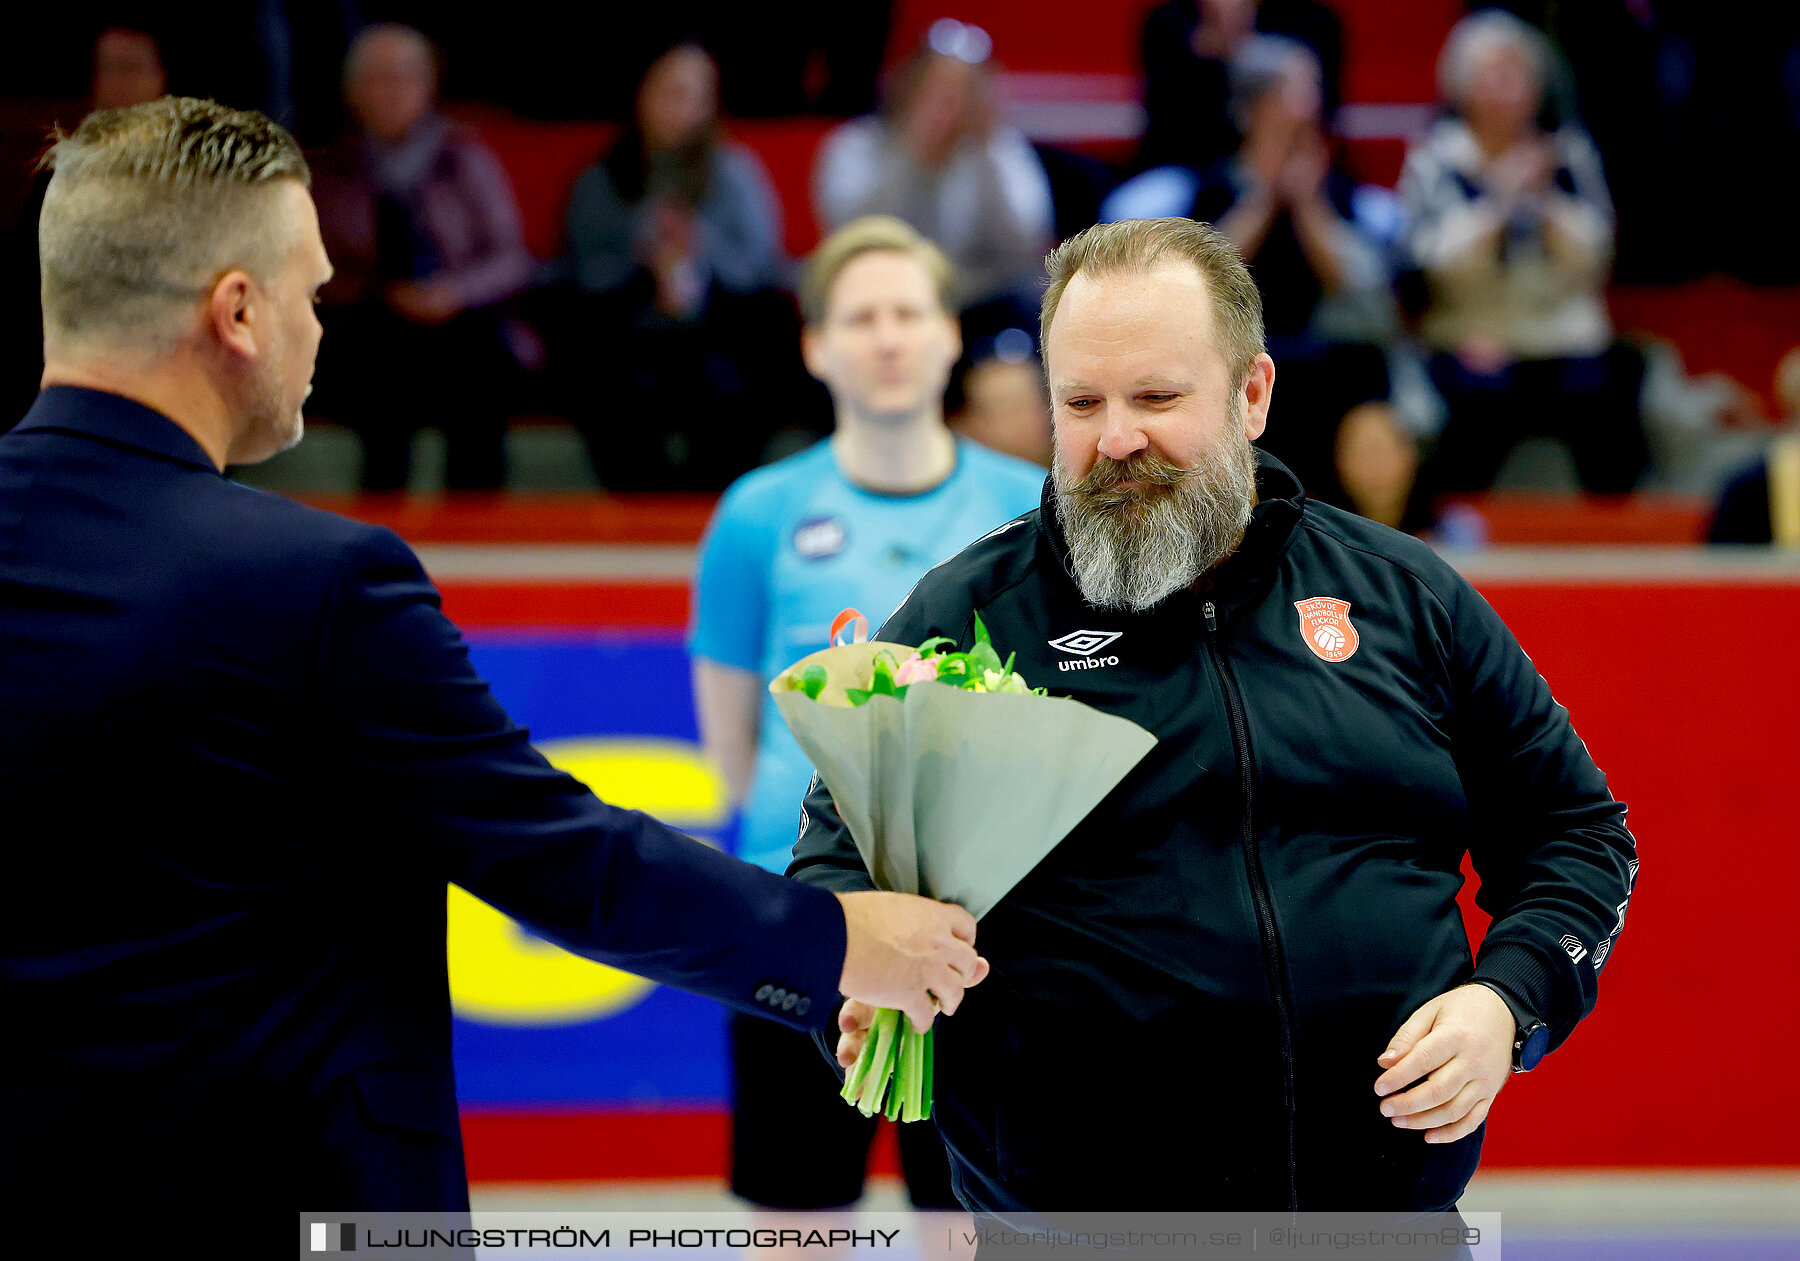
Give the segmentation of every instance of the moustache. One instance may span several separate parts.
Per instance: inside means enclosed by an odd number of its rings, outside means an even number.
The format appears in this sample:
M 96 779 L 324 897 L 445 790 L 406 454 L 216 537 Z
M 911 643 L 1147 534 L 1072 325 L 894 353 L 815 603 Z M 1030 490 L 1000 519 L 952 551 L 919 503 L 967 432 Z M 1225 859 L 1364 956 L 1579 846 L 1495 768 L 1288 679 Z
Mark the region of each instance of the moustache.
M 1136 452 L 1122 461 L 1101 455 L 1074 488 L 1076 493 L 1094 507 L 1120 507 L 1167 495 L 1198 475 L 1199 470 L 1183 467 L 1145 450 Z

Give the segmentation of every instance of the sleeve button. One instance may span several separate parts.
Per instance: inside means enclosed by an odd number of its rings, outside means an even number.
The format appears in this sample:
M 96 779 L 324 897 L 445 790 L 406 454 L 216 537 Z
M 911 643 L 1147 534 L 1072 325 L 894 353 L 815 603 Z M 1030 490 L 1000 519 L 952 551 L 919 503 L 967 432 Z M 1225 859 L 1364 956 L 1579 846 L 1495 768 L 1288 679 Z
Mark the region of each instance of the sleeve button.
M 773 990 L 773 986 L 765 983 L 756 990 L 754 996 L 755 1000 L 761 1002 L 769 999 Z

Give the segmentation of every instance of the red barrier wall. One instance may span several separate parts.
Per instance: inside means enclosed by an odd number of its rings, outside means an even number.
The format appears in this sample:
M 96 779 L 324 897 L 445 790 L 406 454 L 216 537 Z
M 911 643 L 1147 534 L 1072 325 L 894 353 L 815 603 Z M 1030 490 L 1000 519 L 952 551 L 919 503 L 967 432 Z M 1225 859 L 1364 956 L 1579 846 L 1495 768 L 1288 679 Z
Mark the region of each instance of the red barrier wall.
M 1625 930 L 1606 968 L 1597 1011 L 1536 1074 L 1516 1079 L 1499 1098 L 1485 1158 L 1488 1165 L 1800 1165 L 1800 1080 L 1787 1065 L 1800 1034 L 1800 1013 L 1789 987 L 1800 955 L 1787 922 L 1800 881 L 1800 834 L 1789 795 L 1794 784 L 1800 669 L 1784 640 L 1800 622 L 1800 584 L 1788 586 L 1650 585 L 1576 587 L 1515 584 L 1482 586 L 1563 701 L 1619 799 L 1627 803 L 1643 864 Z
M 1800 836 L 1787 795 L 1795 758 L 1800 672 L 1785 639 L 1800 622 L 1800 582 L 1694 580 L 1629 584 L 1477 580 L 1556 690 L 1629 813 L 1644 865 L 1625 931 L 1606 968 L 1598 1010 L 1536 1074 L 1514 1079 L 1496 1103 L 1484 1167 L 1749 1166 L 1800 1165 L 1800 1078 L 1788 1064 L 1800 1036 L 1800 1015 L 1789 988 L 1800 955 L 1786 922 L 1800 878 Z M 715 1112 L 667 1114 L 479 1114 L 465 1118 L 471 1176 L 478 1180 L 719 1175 L 724 1170 L 724 1118 Z M 468 626 L 681 625 L 687 601 L 678 584 L 639 587 L 445 583 L 445 610 Z M 1485 927 L 1470 905 L 1472 934 Z

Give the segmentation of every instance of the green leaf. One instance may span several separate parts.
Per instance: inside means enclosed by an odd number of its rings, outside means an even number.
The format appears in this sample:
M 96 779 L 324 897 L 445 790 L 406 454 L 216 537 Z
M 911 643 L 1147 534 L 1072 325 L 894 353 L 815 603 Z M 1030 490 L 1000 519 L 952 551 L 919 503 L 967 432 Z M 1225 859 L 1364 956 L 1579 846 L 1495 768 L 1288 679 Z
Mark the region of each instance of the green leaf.
M 955 643 L 950 638 L 942 636 L 930 638 L 919 646 L 917 650 L 920 657 L 924 657 L 932 655 L 939 645 Z
M 975 614 L 974 618 L 976 643 L 967 655 L 975 668 L 970 671 L 978 677 L 983 670 L 1000 670 L 1002 664 L 994 647 L 986 627 L 979 615 Z
M 870 690 L 855 688 L 846 688 L 846 696 L 853 707 L 866 704 L 873 694 Z
M 1009 654 L 1002 668 L 1003 681 L 1014 673 L 1014 663 L 1016 659 L 1016 651 Z
M 814 663 L 806 668 L 799 677 L 799 688 L 810 700 L 817 700 L 828 683 L 828 672 L 822 664 Z

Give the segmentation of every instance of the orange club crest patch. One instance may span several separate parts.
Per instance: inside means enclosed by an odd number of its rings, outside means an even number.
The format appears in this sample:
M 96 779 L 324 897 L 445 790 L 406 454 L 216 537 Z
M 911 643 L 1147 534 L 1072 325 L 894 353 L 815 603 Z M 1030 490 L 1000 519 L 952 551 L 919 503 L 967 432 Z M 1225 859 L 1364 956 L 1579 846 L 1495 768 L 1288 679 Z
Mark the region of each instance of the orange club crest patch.
M 1350 603 L 1329 597 L 1315 597 L 1294 603 L 1299 616 L 1302 638 L 1315 655 L 1327 662 L 1342 662 L 1354 654 L 1359 646 L 1359 634 L 1349 617 Z

